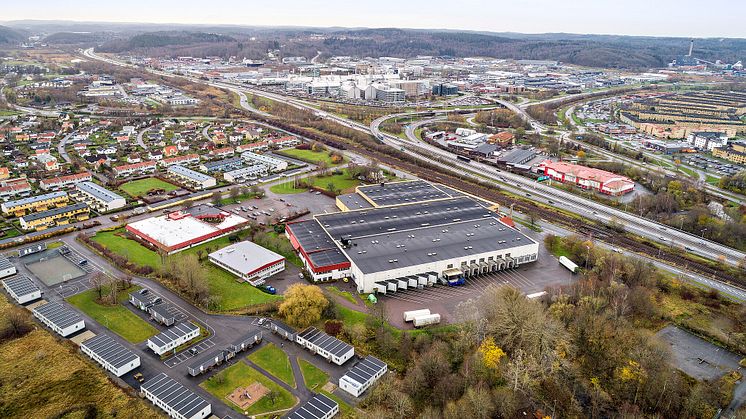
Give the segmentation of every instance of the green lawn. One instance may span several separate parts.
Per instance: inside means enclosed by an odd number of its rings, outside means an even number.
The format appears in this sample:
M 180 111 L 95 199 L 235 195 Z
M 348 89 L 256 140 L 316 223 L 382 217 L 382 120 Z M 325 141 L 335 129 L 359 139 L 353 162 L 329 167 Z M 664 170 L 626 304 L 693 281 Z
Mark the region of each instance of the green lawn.
M 130 196 L 135 197 L 144 195 L 149 191 L 155 189 L 162 189 L 168 192 L 179 189 L 177 186 L 156 178 L 146 178 L 123 183 L 119 188 Z
M 316 391 L 322 387 L 329 379 L 329 375 L 325 372 L 307 361 L 299 358 L 299 365 L 303 375 L 306 387 L 313 391 Z
M 97 296 L 96 291 L 92 289 L 68 298 L 67 301 L 112 331 L 118 334 L 131 343 L 139 343 L 158 333 L 157 329 L 147 322 L 131 312 L 121 304 L 127 302 L 129 293 L 139 289 L 139 287 L 133 287 L 126 291 L 120 291 L 118 298 L 120 304 L 113 306 L 100 305 L 96 301 Z
M 353 294 L 348 291 L 344 291 L 340 290 L 337 286 L 329 286 L 328 289 L 331 292 L 337 295 L 354 304 L 357 304 L 358 302 L 355 298 Z
M 291 408 L 296 404 L 296 398 L 289 392 L 251 367 L 242 362 L 239 362 L 205 381 L 199 385 L 218 399 L 226 401 L 233 409 L 242 414 L 245 413 L 227 400 L 226 396 L 233 392 L 237 387 L 245 387 L 255 382 L 259 382 L 270 390 L 276 392 L 278 396 L 273 405 L 268 397 L 263 397 L 248 408 L 245 414 L 250 415 L 260 415 L 264 413 Z
M 98 232 L 92 239 L 111 250 L 113 252 L 121 255 L 144 266 L 149 266 L 157 269 L 161 264 L 160 256 L 155 252 L 139 244 L 138 242 L 118 236 L 117 234 L 123 234 L 124 229 L 116 229 L 118 230 Z
M 237 282 L 234 275 L 208 262 L 203 262 L 208 270 L 208 283 L 211 294 L 222 296 L 217 308 L 221 311 L 228 311 L 281 299 L 281 296 L 268 294 L 244 282 Z M 123 233 L 123 228 L 118 230 L 97 233 L 93 238 L 93 240 L 139 264 L 157 269 L 161 268 L 161 257 L 155 252 L 141 245 L 136 241 L 117 236 L 116 233 Z M 205 252 L 207 247 L 214 251 L 230 244 L 229 235 L 184 251 L 172 256 L 176 258 L 190 253 L 195 254 L 201 250 Z
M 335 166 L 343 163 L 334 164 L 333 164 L 329 155 L 329 151 L 324 151 L 318 152 L 310 150 L 303 150 L 301 149 L 291 148 L 277 151 L 277 154 L 282 155 L 313 164 L 317 164 L 323 161 L 329 166 Z M 343 162 L 347 161 L 346 157 Z
M 354 418 L 353 412 L 353 408 L 339 397 L 333 394 L 323 390 L 319 391 L 338 403 L 340 408 L 340 414 L 342 418 Z
M 350 191 L 360 184 L 360 180 L 350 178 L 348 171 L 345 169 L 339 174 L 333 174 L 326 176 L 310 176 L 304 179 L 305 182 L 312 186 L 329 191 L 330 191 L 330 183 L 334 189 L 343 193 Z M 294 187 L 294 183 L 291 179 L 291 181 L 275 185 L 269 188 L 271 191 L 278 194 L 292 194 L 306 191 L 306 189 Z
M 706 182 L 709 184 L 714 185 L 718 185 L 719 183 L 719 178 L 716 177 L 708 174 L 706 176 Z
M 246 357 L 257 365 L 292 387 L 296 386 L 291 364 L 289 359 L 286 353 L 272 343 L 270 343 Z

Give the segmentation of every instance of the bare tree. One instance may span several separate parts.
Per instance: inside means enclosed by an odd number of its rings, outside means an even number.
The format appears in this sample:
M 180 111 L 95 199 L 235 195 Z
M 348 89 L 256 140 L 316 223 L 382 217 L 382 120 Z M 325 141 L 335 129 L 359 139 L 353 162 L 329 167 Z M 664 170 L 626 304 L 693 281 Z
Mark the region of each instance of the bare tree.
M 103 299 L 104 287 L 106 279 L 104 274 L 100 271 L 96 271 L 89 280 L 97 296 L 97 299 L 99 300 Z

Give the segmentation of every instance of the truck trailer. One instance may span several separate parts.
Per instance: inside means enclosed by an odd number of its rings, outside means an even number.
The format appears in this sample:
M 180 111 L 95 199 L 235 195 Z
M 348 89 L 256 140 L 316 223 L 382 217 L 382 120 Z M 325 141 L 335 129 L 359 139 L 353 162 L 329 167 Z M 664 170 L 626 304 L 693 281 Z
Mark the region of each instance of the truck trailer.
M 578 265 L 573 262 L 568 258 L 564 256 L 560 256 L 559 261 L 560 264 L 565 267 L 574 274 L 575 273 L 577 273 L 578 269 Z
M 414 319 L 415 318 L 421 316 L 430 315 L 431 313 L 429 309 L 418 309 L 420 310 L 405 311 L 403 314 L 403 318 L 405 322 L 413 321 Z
M 414 327 L 421 327 L 429 325 L 432 325 L 440 323 L 441 318 L 440 314 L 434 313 L 435 314 L 430 314 L 416 317 L 413 319 L 413 323 Z

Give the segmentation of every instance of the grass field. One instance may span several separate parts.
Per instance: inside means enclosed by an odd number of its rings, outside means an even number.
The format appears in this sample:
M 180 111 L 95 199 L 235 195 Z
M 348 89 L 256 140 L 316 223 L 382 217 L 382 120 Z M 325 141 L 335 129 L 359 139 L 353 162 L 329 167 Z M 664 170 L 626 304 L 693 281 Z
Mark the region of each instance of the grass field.
M 335 174 L 323 177 L 315 176 L 311 176 L 303 180 L 311 186 L 330 191 L 330 183 L 334 189 L 343 193 L 350 191 L 360 184 L 359 179 L 351 179 L 347 170 L 343 169 L 341 174 Z M 303 188 L 295 188 L 292 181 L 282 183 L 270 187 L 270 191 L 279 194 L 291 194 L 303 192 L 307 190 Z
M 220 400 L 224 400 L 239 413 L 245 413 L 236 406 L 226 400 L 226 396 L 232 392 L 238 387 L 245 387 L 255 382 L 259 382 L 271 391 L 275 391 L 278 395 L 273 405 L 269 398 L 265 396 L 251 406 L 246 412 L 247 415 L 261 415 L 265 413 L 291 408 L 295 405 L 296 401 L 295 397 L 289 392 L 251 367 L 242 362 L 239 362 L 205 381 L 199 385 Z
M 118 294 L 118 299 L 120 304 L 113 306 L 102 305 L 96 302 L 97 296 L 95 290 L 92 289 L 68 298 L 67 301 L 112 331 L 118 334 L 131 343 L 139 343 L 158 333 L 157 329 L 121 305 L 122 303 L 127 301 L 129 293 L 138 289 L 140 287 L 133 287 L 128 290 L 122 291 Z
M 208 281 L 211 294 L 222 296 L 217 308 L 221 311 L 228 311 L 281 299 L 282 297 L 268 294 L 246 283 L 236 281 L 234 276 L 228 272 L 223 270 L 208 262 L 203 262 L 208 270 Z M 157 269 L 161 268 L 161 257 L 155 252 L 141 245 L 135 241 L 116 236 L 115 233 L 123 233 L 122 228 L 114 231 L 100 232 L 94 236 L 93 240 L 139 264 Z M 173 257 L 178 257 L 188 254 L 195 254 L 200 250 L 205 251 L 207 247 L 214 249 L 222 248 L 230 244 L 230 238 L 226 236 L 181 252 Z
M 146 178 L 123 183 L 119 188 L 130 196 L 135 197 L 144 195 L 149 191 L 155 189 L 162 189 L 168 192 L 179 189 L 177 186 L 156 178 Z
M 305 150 L 293 148 L 277 151 L 277 154 L 282 155 L 313 164 L 317 164 L 323 161 L 329 166 L 334 166 L 345 163 L 348 160 L 346 159 L 341 163 L 336 164 L 332 163 L 331 158 L 328 151 L 324 151 L 318 152 L 310 150 Z
M 110 382 L 105 372 L 99 366 L 88 360 L 66 341 L 60 341 L 41 327 L 36 330 L 20 338 L 10 340 L 0 343 L 0 392 L 2 399 L 0 406 L 0 417 L 11 418 L 49 417 L 70 418 L 99 417 L 113 417 L 162 418 L 149 403 L 135 397 L 130 396 Z M 10 305 L 4 296 L 0 296 L 0 322 L 5 321 L 4 315 L 8 310 Z
M 272 343 L 270 343 L 246 357 L 257 365 L 292 387 L 296 386 L 295 380 L 290 361 L 286 353 Z
M 344 291 L 340 290 L 337 286 L 331 286 L 327 288 L 331 292 L 337 295 L 354 304 L 357 304 L 358 302 L 354 296 L 353 294 L 348 291 Z
M 316 391 L 322 387 L 329 379 L 329 375 L 309 362 L 299 358 L 299 365 L 303 375 L 306 387 L 313 391 Z

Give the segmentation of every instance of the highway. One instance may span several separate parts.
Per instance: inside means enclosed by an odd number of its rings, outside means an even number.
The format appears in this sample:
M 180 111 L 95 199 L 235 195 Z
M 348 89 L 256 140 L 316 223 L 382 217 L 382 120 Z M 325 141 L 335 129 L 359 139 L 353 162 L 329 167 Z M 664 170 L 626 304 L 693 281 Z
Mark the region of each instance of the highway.
M 396 117 L 408 117 L 429 114 L 433 111 L 403 113 L 384 116 L 375 120 L 368 126 L 344 118 L 318 109 L 299 99 L 251 88 L 246 86 L 223 83 L 208 83 L 203 80 L 185 77 L 194 82 L 205 83 L 234 92 L 239 95 L 241 105 L 244 109 L 266 116 L 271 116 L 254 108 L 248 100 L 244 91 L 301 109 L 313 111 L 318 116 L 367 133 L 371 133 L 385 143 L 420 159 L 450 170 L 454 170 L 466 176 L 483 180 L 487 178 L 499 184 L 511 183 L 530 194 L 532 199 L 541 198 L 547 201 L 551 200 L 565 210 L 574 212 L 583 217 L 607 222 L 613 220 L 623 225 L 629 231 L 656 242 L 671 246 L 682 246 L 691 252 L 713 260 L 719 260 L 735 266 L 745 258 L 746 254 L 737 250 L 664 225 L 627 212 L 608 207 L 593 201 L 531 180 L 515 174 L 499 171 L 491 166 L 477 162 L 463 162 L 456 159 L 456 155 L 423 142 L 413 143 L 416 139 L 405 140 L 382 132 L 379 127 L 385 120 Z M 539 133 L 548 128 L 529 116 L 523 108 L 509 102 L 496 99 L 492 99 L 497 103 L 517 113 L 523 118 Z M 88 58 L 100 60 L 116 65 L 132 67 L 136 66 L 102 57 L 94 53 L 92 48 L 83 52 Z M 182 77 L 160 71 L 147 69 L 156 74 L 171 77 Z M 445 115 L 449 111 L 434 111 Z M 550 100 L 534 103 L 546 103 Z M 526 107 L 531 103 L 520 105 Z M 449 163 L 444 165 L 443 160 Z

